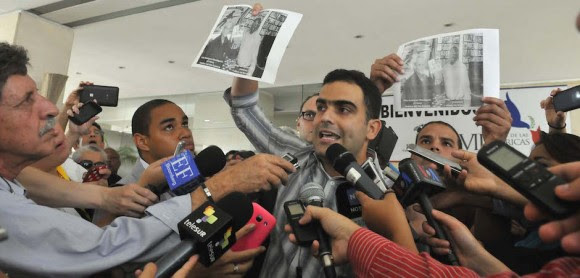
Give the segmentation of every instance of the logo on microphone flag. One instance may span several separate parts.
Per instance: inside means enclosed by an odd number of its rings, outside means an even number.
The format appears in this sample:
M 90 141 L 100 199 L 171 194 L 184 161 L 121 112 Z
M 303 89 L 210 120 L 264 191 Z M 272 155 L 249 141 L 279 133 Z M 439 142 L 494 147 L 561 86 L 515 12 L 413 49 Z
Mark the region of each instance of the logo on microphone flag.
M 203 217 L 196 220 L 196 223 L 206 222 L 210 224 L 214 224 L 218 219 L 214 214 L 215 213 L 215 209 L 211 206 L 207 206 L 204 211 L 203 213 L 204 215 Z
M 176 190 L 179 187 L 193 181 L 194 179 L 202 178 L 198 168 L 193 158 L 192 154 L 188 151 L 185 151 L 162 163 L 162 169 L 167 182 L 169 186 L 172 191 Z
M 231 237 L 232 233 L 232 227 L 229 227 L 225 233 L 224 234 L 224 238 L 217 243 L 216 244 L 216 248 L 219 244 L 221 248 L 224 249 L 230 244 L 229 238 Z

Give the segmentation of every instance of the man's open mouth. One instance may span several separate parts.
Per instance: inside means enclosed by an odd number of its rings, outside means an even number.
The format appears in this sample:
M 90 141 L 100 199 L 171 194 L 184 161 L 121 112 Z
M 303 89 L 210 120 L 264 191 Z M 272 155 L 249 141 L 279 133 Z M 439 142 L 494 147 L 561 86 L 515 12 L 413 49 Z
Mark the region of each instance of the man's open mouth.
M 320 132 L 319 133 L 319 138 L 324 139 L 337 140 L 341 138 L 340 136 L 335 133 L 328 131 L 322 131 Z

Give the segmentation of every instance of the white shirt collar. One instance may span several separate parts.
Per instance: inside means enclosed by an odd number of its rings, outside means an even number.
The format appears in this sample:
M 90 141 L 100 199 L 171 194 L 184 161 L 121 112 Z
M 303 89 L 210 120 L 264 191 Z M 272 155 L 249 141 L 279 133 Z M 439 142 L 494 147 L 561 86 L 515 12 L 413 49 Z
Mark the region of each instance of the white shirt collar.
M 144 169 L 145 169 L 150 165 L 146 162 L 141 158 L 140 157 L 140 162 Z
M 26 190 L 17 180 L 11 181 L 2 177 L 1 179 L 0 177 L 0 190 L 12 193 L 16 195 L 26 196 Z

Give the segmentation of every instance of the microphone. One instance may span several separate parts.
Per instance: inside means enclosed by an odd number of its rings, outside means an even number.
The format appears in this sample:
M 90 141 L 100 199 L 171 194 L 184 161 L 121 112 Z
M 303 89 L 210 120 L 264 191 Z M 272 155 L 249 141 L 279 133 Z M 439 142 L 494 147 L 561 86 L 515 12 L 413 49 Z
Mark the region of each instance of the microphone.
M 384 195 L 384 191 L 381 190 L 365 172 L 357 162 L 353 155 L 345 149 L 342 145 L 335 143 L 328 148 L 326 152 L 326 157 L 332 164 L 334 169 L 346 177 L 346 179 L 352 183 L 357 190 L 361 191 L 373 199 L 382 199 Z
M 356 197 L 356 189 L 349 181 L 344 181 L 338 185 L 335 194 L 336 198 L 337 210 L 340 214 L 350 219 L 356 223 L 360 226 L 366 226 L 364 221 L 362 218 L 362 206 L 359 201 Z
M 400 173 L 398 169 L 392 164 L 389 162 L 387 166 L 383 169 L 383 174 L 392 181 L 395 182 L 399 177 Z
M 394 189 L 403 207 L 410 205 L 416 202 L 420 204 L 428 223 L 436 230 L 436 237 L 450 242 L 444 231 L 440 226 L 438 222 L 433 218 L 432 213 L 433 208 L 428 196 L 444 191 L 446 188 L 437 174 L 433 169 L 419 165 L 417 162 L 409 158 L 406 158 L 399 162 L 399 168 L 400 174 L 399 179 L 395 184 Z M 459 265 L 456 256 L 452 252 L 446 256 L 449 263 L 453 265 Z
M 194 158 L 189 151 L 182 152 L 170 159 L 164 162 L 161 166 L 167 182 L 167 186 L 154 187 L 153 192 L 159 195 L 169 190 L 178 195 L 184 195 L 193 192 L 199 185 L 205 181 L 205 178 L 213 175 L 222 170 L 226 163 L 226 159 L 222 150 L 218 147 L 212 145 L 203 150 Z
M 226 162 L 226 158 L 224 152 L 217 146 L 211 145 L 201 151 L 195 158 L 195 162 L 201 174 L 205 177 L 209 177 L 214 175 L 220 171 L 225 167 Z
M 405 207 L 417 202 L 421 194 L 425 194 L 426 196 L 430 196 L 445 190 L 446 188 L 436 171 L 428 167 L 424 167 L 408 157 L 399 162 L 399 168 L 400 174 L 398 179 L 395 183 L 394 190 L 398 197 L 401 204 Z
M 321 226 L 319 222 L 315 222 L 317 223 L 313 223 L 316 231 L 319 243 L 319 254 L 324 271 L 326 277 L 336 277 L 336 272 L 334 267 L 332 254 L 331 250 L 331 246 L 329 242 L 328 236 Z M 316 206 L 323 207 L 324 196 L 324 192 L 322 187 L 318 184 L 310 182 L 303 186 L 298 197 L 303 204 Z
M 233 192 L 223 198 L 215 204 L 206 202 L 181 221 L 178 225 L 179 234 L 182 240 L 177 246 L 155 262 L 157 266 L 158 270 L 155 277 L 169 277 L 174 273 L 195 253 L 199 254 L 199 261 L 206 266 L 210 266 L 213 262 L 221 257 L 236 241 L 235 232 L 245 225 L 251 217 L 253 213 L 253 208 L 251 202 L 244 194 L 237 192 Z

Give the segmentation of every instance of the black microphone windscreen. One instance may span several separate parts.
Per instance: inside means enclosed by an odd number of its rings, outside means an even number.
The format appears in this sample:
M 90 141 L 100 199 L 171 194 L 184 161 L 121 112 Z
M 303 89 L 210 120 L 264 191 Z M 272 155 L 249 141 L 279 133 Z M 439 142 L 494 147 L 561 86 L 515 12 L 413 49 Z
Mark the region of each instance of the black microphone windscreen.
M 253 207 L 251 202 L 248 197 L 244 194 L 239 192 L 232 192 L 217 202 L 216 204 L 219 208 L 223 210 L 229 215 L 233 218 L 233 227 L 234 231 L 238 230 L 246 224 L 250 219 L 253 214 Z
M 210 177 L 222 170 L 226 163 L 226 159 L 224 153 L 219 147 L 213 145 L 206 148 L 199 153 L 195 158 L 195 162 L 199 170 L 201 175 L 205 177 Z
M 341 154 L 347 151 L 342 145 L 338 143 L 335 143 L 333 144 L 327 148 L 326 155 L 327 158 L 332 162 L 336 160 Z
M 338 143 L 335 143 L 328 147 L 326 154 L 327 159 L 333 164 L 334 169 L 338 171 L 339 173 L 344 174 L 346 171 L 347 166 L 351 163 L 356 161 L 355 157 L 349 152 L 343 146 Z
M 303 186 L 299 194 L 299 198 L 302 202 L 309 203 L 312 201 L 316 201 L 322 203 L 324 202 L 324 192 L 322 186 L 316 183 L 310 182 Z
M 410 162 L 413 160 L 410 158 L 406 158 L 402 160 L 401 160 L 398 165 L 399 165 L 399 167 L 402 165 L 406 165 L 413 162 Z

